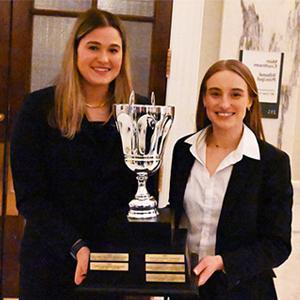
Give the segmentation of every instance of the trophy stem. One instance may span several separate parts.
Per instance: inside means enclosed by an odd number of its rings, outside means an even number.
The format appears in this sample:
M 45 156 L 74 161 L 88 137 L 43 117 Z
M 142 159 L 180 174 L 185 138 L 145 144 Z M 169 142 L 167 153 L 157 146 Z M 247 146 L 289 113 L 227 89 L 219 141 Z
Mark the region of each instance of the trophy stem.
M 138 182 L 138 187 L 137 192 L 135 195 L 135 199 L 141 200 L 145 200 L 150 199 L 150 194 L 149 194 L 147 189 L 146 184 L 148 177 L 148 176 L 147 172 L 140 172 L 138 173 L 136 178 Z
M 135 199 L 131 200 L 129 204 L 130 209 L 128 214 L 128 218 L 131 219 L 137 220 L 148 219 L 154 219 L 157 217 L 158 213 L 157 208 L 156 210 L 157 204 L 157 202 L 152 195 L 151 197 L 147 190 L 146 184 L 148 177 L 148 173 L 146 172 L 138 172 L 137 175 L 138 187 L 137 191 L 135 195 Z

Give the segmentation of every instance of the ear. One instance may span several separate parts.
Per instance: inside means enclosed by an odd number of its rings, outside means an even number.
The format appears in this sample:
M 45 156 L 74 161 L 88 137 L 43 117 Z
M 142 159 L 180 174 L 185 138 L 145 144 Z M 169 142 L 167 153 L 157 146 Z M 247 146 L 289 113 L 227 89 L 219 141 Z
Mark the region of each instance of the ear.
M 249 97 L 249 100 L 247 105 L 247 109 L 249 112 L 253 104 L 253 100 Z

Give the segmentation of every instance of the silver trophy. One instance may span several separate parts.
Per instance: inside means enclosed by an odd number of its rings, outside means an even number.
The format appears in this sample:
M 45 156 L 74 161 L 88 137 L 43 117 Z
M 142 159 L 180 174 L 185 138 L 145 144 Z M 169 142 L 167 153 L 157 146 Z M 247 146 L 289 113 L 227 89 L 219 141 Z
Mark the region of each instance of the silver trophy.
M 138 188 L 134 198 L 130 201 L 129 206 L 128 219 L 138 220 L 147 219 L 156 219 L 158 214 L 157 207 L 157 202 L 154 197 L 150 195 L 146 188 L 146 184 L 148 177 L 159 169 L 161 163 L 164 144 L 168 133 L 172 124 L 175 110 L 173 106 L 163 106 L 155 105 L 155 98 L 153 92 L 151 96 L 151 105 L 144 105 L 134 104 L 134 92 L 132 92 L 129 100 L 129 104 L 114 104 L 113 110 L 118 130 L 119 130 L 122 142 L 123 151 L 125 162 L 129 169 L 133 171 L 137 174 Z

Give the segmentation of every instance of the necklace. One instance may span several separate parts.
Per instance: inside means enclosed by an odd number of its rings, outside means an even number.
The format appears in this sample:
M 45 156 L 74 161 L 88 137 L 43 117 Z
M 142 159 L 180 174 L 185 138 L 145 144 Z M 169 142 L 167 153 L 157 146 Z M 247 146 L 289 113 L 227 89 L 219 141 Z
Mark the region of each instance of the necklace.
M 222 145 L 214 141 L 212 135 L 211 131 L 209 131 L 207 136 L 206 139 L 207 144 L 214 147 L 214 148 L 226 150 L 232 147 L 225 147 Z
M 104 102 L 97 104 L 93 105 L 85 102 L 85 104 L 88 108 L 92 109 L 101 108 L 105 106 L 106 106 L 107 102 L 106 100 L 105 102 Z

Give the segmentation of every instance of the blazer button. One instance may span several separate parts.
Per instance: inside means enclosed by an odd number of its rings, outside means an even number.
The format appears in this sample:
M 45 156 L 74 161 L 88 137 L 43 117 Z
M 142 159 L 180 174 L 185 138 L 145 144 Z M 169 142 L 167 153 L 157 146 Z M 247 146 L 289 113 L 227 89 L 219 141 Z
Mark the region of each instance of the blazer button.
M 238 285 L 240 282 L 240 280 L 237 280 L 235 284 Z

